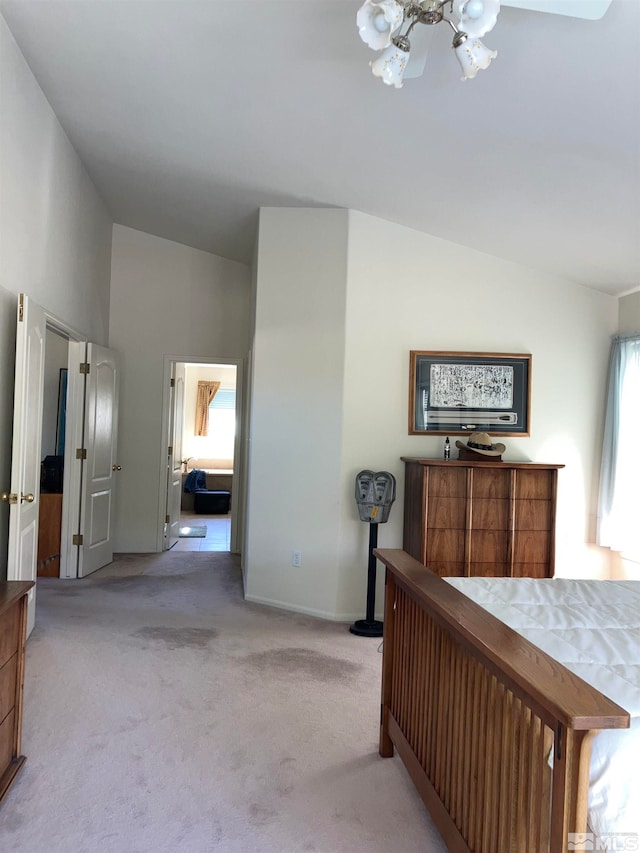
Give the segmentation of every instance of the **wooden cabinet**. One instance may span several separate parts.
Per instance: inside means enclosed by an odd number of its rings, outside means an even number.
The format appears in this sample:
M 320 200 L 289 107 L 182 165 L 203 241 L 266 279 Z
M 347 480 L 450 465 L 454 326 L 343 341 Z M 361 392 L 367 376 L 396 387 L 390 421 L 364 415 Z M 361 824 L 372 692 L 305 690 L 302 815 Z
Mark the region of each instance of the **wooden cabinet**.
M 37 563 L 37 577 L 59 577 L 60 573 L 61 529 L 63 495 L 59 493 L 40 493 Z
M 433 460 L 403 457 L 405 465 L 404 550 L 442 576 L 481 576 L 552 577 L 554 573 L 557 472 L 563 465 L 490 461 Z
M 26 758 L 20 755 L 25 642 L 26 638 L 26 619 L 27 593 L 34 582 L 9 581 L 0 583 L 0 801 L 3 798 Z

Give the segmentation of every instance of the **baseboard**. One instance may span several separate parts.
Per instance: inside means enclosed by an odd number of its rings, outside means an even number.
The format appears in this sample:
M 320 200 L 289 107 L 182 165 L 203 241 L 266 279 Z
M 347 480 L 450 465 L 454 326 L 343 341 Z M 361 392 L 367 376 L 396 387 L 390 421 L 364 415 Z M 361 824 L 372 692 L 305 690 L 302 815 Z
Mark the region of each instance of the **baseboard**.
M 280 601 L 247 594 L 245 590 L 245 600 L 250 602 L 264 605 L 291 612 L 310 616 L 328 621 L 343 623 L 351 623 L 358 619 L 364 618 L 364 613 L 337 614 L 301 606 L 295 606 L 285 602 Z M 375 617 L 381 619 L 381 615 Z

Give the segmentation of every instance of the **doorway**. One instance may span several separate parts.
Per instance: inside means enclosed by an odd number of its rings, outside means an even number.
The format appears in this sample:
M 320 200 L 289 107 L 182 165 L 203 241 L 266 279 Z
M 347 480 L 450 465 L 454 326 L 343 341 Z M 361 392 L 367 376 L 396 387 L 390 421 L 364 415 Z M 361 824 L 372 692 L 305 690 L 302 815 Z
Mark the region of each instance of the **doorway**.
M 243 393 L 243 361 L 238 359 L 218 359 L 165 357 L 165 395 L 162 458 L 166 488 L 161 496 L 159 529 L 162 545 L 158 550 L 189 551 L 240 551 L 243 502 L 241 498 L 243 459 L 242 453 Z M 203 402 L 199 394 L 208 394 L 203 428 Z
M 36 576 L 56 576 L 67 579 L 85 577 L 113 560 L 113 503 L 120 466 L 116 460 L 117 440 L 119 367 L 117 354 L 109 349 L 88 341 L 66 324 L 45 312 L 46 325 L 42 390 L 40 404 L 42 436 L 40 440 L 41 478 L 38 506 L 38 552 L 43 554 L 37 558 Z M 45 569 L 51 562 L 59 571 Z M 51 559 L 57 552 L 59 560 Z
M 117 415 L 117 375 L 115 354 L 84 339 L 70 327 L 53 317 L 22 292 L 18 299 L 17 311 L 12 456 L 10 489 L 1 496 L 9 505 L 7 579 L 35 582 L 28 594 L 27 634 L 33 629 L 35 618 L 39 520 L 42 494 L 59 494 L 59 535 L 54 545 L 59 577 L 80 577 L 100 567 L 95 561 L 110 562 L 113 474 L 120 466 L 113 463 L 102 479 L 100 493 L 108 504 L 105 512 L 86 510 L 95 493 L 89 491 L 98 474 L 106 471 L 105 441 L 115 451 Z M 42 464 L 44 424 L 55 417 L 56 424 L 52 447 L 50 430 L 46 442 L 57 452 L 47 455 L 55 459 L 64 455 L 63 471 L 53 463 L 48 474 Z M 57 337 L 67 342 L 67 380 L 64 384 L 59 359 L 51 359 L 51 352 L 59 345 L 62 351 L 66 345 Z M 45 364 L 47 356 L 54 389 L 45 406 Z M 95 441 L 96 423 L 100 423 L 103 440 Z M 49 482 L 49 492 L 42 488 L 43 481 Z M 47 553 L 47 563 L 54 554 Z
M 41 453 L 40 503 L 37 546 L 37 577 L 61 577 L 61 547 L 64 459 L 66 427 L 66 410 L 69 346 L 69 338 L 47 324 L 45 342 Z

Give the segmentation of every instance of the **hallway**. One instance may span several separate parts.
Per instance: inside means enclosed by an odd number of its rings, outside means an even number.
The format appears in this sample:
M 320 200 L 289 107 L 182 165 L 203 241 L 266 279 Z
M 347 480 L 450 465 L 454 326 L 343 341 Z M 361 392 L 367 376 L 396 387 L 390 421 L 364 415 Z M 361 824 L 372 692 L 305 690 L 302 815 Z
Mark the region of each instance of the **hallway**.
M 206 525 L 207 529 L 205 537 L 201 538 L 180 538 L 170 551 L 174 552 L 191 551 L 230 551 L 231 515 L 204 515 L 182 510 L 180 517 L 180 528 L 187 526 L 197 526 Z
M 74 585 L 43 577 L 39 583 L 36 626 L 27 645 L 22 746 L 28 760 L 0 810 L 0 848 L 7 853 L 366 853 L 444 853 L 444 847 L 400 759 L 380 759 L 378 750 L 381 659 L 378 640 L 353 636 L 347 626 L 244 602 L 239 558 L 223 553 L 174 553 L 121 555 L 110 565 Z

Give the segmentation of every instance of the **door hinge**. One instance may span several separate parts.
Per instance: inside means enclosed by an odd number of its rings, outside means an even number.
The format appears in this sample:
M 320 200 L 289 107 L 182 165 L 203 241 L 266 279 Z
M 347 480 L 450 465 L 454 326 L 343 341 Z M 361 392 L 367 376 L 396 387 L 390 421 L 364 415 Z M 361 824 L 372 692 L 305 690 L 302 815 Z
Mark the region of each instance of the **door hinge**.
M 83 535 L 81 534 L 74 534 L 72 538 L 72 544 L 75 546 L 82 546 L 83 544 Z
M 171 456 L 173 453 L 173 448 L 172 446 L 168 446 L 168 451 L 167 451 L 169 456 Z
M 84 448 L 80 448 L 76 449 L 76 459 L 81 460 L 86 460 L 87 458 L 87 450 Z
M 176 379 L 172 378 L 170 380 L 170 387 L 173 388 L 175 387 L 175 380 Z
M 19 322 L 24 322 L 24 294 L 21 293 L 19 296 L 18 317 Z
M 86 375 L 90 373 L 90 364 L 85 362 L 86 363 L 80 363 L 79 367 L 79 371 L 81 375 L 82 374 Z
M 165 521 L 167 524 L 170 523 L 171 520 L 170 515 L 166 515 L 165 517 Z

